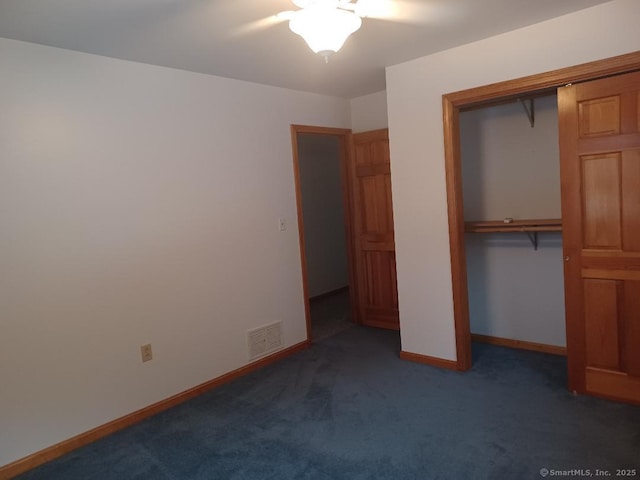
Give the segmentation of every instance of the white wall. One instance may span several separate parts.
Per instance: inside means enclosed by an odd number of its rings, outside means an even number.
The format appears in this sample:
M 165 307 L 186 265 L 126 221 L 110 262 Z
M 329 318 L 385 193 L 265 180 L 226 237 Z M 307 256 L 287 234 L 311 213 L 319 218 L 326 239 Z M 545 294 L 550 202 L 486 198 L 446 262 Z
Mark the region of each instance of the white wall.
M 561 218 L 557 96 L 553 95 L 534 99 L 535 123 L 533 129 L 523 108 L 518 102 L 460 112 L 460 127 L 464 207 L 464 220 L 501 220 L 508 216 L 517 219 L 542 218 Z
M 445 178 L 442 115 L 442 94 L 561 68 L 631 52 L 640 49 L 637 20 L 640 16 L 640 3 L 636 0 L 616 0 L 595 7 L 453 49 L 387 68 L 387 86 L 397 265 L 402 348 L 406 351 L 452 360 L 456 358 L 455 346 Z
M 349 285 L 342 183 L 340 165 L 340 144 L 338 136 L 298 134 L 298 155 L 303 208 L 303 218 L 307 267 L 308 293 L 311 298 Z
M 351 99 L 351 104 L 352 130 L 355 133 L 386 128 L 388 127 L 387 102 L 386 91 L 381 91 L 375 93 Z
M 351 107 L 347 100 L 305 93 L 0 39 L 0 323 L 0 466 L 247 364 L 247 329 L 281 319 L 286 347 L 306 339 L 290 135 L 290 123 L 349 128 Z M 155 359 L 142 365 L 139 346 L 151 342 Z M 286 217 L 290 229 L 281 233 L 278 228 L 278 217 Z
M 561 218 L 557 97 L 553 95 L 534 99 L 535 122 L 533 129 L 523 108 L 518 102 L 462 112 L 460 117 L 461 156 L 465 221 L 514 219 Z M 540 233 L 535 251 L 525 233 L 470 234 L 465 237 L 471 332 L 480 334 L 559 346 L 566 345 L 565 331 L 563 268 L 561 235 L 557 233 Z

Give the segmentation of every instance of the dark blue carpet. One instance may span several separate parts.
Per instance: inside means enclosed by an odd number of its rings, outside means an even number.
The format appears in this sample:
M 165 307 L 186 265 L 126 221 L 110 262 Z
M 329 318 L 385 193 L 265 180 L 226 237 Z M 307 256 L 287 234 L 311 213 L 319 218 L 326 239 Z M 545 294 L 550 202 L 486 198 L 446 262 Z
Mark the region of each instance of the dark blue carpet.
M 463 374 L 399 360 L 398 333 L 356 326 L 286 360 L 253 373 L 23 475 L 19 479 L 110 479 L 117 480 L 140 479 L 168 480 L 197 479 L 328 479 L 541 479 L 540 469 L 558 470 L 591 469 L 609 470 L 614 477 L 617 469 L 635 468 L 640 478 L 640 407 L 571 395 L 566 389 L 566 365 L 563 357 L 474 344 L 474 368 Z

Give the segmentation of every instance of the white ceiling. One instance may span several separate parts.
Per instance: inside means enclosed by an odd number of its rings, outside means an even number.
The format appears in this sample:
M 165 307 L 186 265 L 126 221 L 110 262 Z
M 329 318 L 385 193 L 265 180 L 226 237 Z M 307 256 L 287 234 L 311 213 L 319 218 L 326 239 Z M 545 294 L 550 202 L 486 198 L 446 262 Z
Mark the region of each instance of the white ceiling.
M 275 23 L 273 15 L 281 11 L 295 9 L 289 0 L 0 0 L 0 37 L 15 39 L 123 59 L 239 79 L 300 90 L 351 98 L 385 89 L 384 67 L 494 35 L 609 1 L 605 0 L 382 0 L 393 20 L 365 19 L 362 28 L 347 41 L 344 47 L 325 64 L 322 58 L 312 53 L 301 38 L 289 31 L 286 22 Z

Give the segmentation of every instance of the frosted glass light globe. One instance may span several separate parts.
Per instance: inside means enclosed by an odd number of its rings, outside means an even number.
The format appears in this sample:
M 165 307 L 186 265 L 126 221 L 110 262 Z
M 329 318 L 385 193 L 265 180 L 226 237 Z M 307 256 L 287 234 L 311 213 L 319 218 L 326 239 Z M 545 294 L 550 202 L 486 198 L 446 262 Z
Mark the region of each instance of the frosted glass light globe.
M 312 50 L 326 58 L 333 53 L 337 52 L 343 45 L 349 36 L 360 28 L 362 21 L 360 17 L 352 12 L 338 9 L 329 4 L 314 4 L 304 9 L 295 12 L 289 22 L 289 28 L 295 33 L 301 36 Z

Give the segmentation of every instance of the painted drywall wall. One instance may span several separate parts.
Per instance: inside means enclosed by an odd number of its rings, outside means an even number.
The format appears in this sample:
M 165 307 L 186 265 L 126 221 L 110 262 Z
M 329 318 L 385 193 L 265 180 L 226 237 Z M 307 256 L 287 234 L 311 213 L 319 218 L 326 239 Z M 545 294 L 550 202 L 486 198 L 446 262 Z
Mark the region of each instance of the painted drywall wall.
M 248 364 L 247 329 L 282 320 L 286 347 L 306 340 L 290 131 L 290 123 L 348 128 L 351 120 L 349 100 L 305 93 L 0 39 L 0 225 L 0 385 L 0 466 Z M 151 342 L 155 359 L 142 365 L 139 346 Z M 279 231 L 279 217 L 287 218 L 289 230 Z
M 509 216 L 515 219 L 540 218 L 561 218 L 557 96 L 552 95 L 534 99 L 535 122 L 533 129 L 523 108 L 518 102 L 460 112 L 460 136 L 465 220 L 499 220 Z
M 561 218 L 557 97 L 553 95 L 534 99 L 535 122 L 533 129 L 521 104 L 517 102 L 463 112 L 460 116 L 460 133 L 463 186 L 464 216 L 467 221 L 514 219 Z M 565 326 L 562 239 L 559 233 L 539 233 L 538 250 L 534 249 L 525 233 L 469 234 L 465 237 L 471 332 L 486 335 L 560 346 L 566 345 Z
M 561 68 L 631 52 L 640 49 L 637 20 L 640 16 L 640 3 L 636 0 L 616 0 L 611 2 L 548 21 L 387 68 L 386 78 L 390 135 L 391 168 L 394 197 L 394 212 L 399 304 L 402 346 L 405 351 L 452 360 L 456 359 L 445 179 L 442 114 L 442 98 L 443 94 Z
M 386 128 L 388 127 L 387 102 L 386 91 L 381 91 L 375 93 L 351 99 L 351 106 L 352 130 L 355 133 Z
M 308 289 L 309 296 L 314 297 L 349 285 L 342 183 L 340 165 L 340 148 L 339 137 L 324 135 L 298 134 L 298 154 L 303 213 Z

